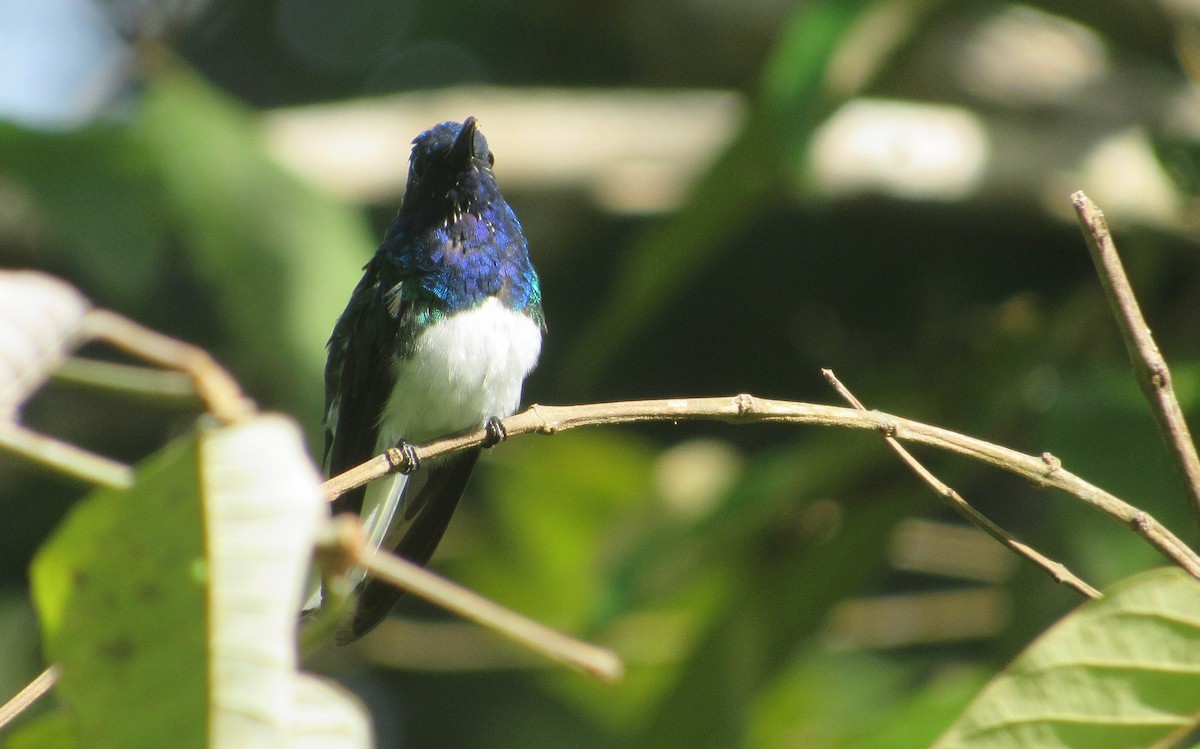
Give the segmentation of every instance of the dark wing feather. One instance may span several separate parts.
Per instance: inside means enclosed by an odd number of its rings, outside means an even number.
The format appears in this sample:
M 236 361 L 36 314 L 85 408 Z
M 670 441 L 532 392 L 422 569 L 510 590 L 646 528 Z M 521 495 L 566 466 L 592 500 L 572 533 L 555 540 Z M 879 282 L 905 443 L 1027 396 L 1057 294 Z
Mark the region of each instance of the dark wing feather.
M 379 275 L 380 260 L 378 254 L 366 267 L 364 276 L 356 288 L 346 309 L 336 325 L 328 345 L 329 351 L 325 374 L 325 433 L 326 437 L 325 468 L 328 476 L 335 476 L 371 458 L 376 448 L 380 415 L 394 386 L 391 358 L 395 349 L 397 323 L 387 308 L 387 291 Z M 363 502 L 365 486 L 344 493 L 332 503 L 333 514 L 346 512 L 359 513 Z
M 424 565 L 433 553 L 453 515 L 481 451 L 477 448 L 424 467 L 409 477 L 405 492 L 403 508 L 394 521 L 382 545 L 415 564 Z M 361 588 L 353 615 L 335 635 L 337 644 L 346 644 L 357 639 L 375 627 L 388 613 L 403 594 L 398 588 L 367 577 Z

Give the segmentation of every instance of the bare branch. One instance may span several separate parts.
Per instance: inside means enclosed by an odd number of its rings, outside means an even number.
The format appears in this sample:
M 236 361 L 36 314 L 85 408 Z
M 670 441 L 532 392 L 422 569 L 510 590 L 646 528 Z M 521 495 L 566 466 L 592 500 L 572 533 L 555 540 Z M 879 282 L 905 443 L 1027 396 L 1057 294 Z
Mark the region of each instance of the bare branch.
M 1072 198 L 1089 250 L 1133 365 L 1137 381 L 1150 405 L 1177 468 L 1191 497 L 1194 510 L 1200 519 L 1200 460 L 1172 385 L 1170 371 L 1154 340 L 1126 275 L 1103 213 L 1083 192 L 1073 193 Z
M 361 529 L 354 519 L 342 524 L 330 538 L 348 556 L 350 564 L 363 567 L 374 576 L 480 625 L 490 629 L 546 657 L 579 670 L 607 683 L 618 681 L 623 675 L 623 664 L 613 651 L 574 639 L 518 614 L 470 590 L 455 584 L 422 567 L 390 553 L 371 550 Z
M 236 380 L 203 349 L 172 338 L 105 309 L 90 309 L 84 317 L 83 326 L 86 337 L 101 340 L 147 361 L 184 372 L 190 375 L 197 393 L 211 414 L 222 423 L 233 423 L 254 408 L 253 404 L 243 393 Z
M 928 445 L 972 458 L 1025 478 L 1041 487 L 1051 487 L 1069 494 L 1126 525 L 1195 578 L 1200 579 L 1200 556 L 1150 515 L 1062 468 L 1060 462 L 1048 452 L 1036 457 L 941 428 L 878 412 L 824 405 L 764 399 L 744 394 L 726 397 L 633 401 L 565 406 L 534 405 L 501 421 L 508 437 L 529 433 L 550 434 L 576 427 L 658 421 L 718 421 L 730 423 L 792 423 L 886 432 L 901 441 Z M 404 461 L 391 450 L 322 485 L 329 497 L 394 471 Z M 417 458 L 425 460 L 486 443 L 489 433 L 481 428 L 416 447 Z
M 1017 554 L 1023 556 L 1044 570 L 1056 582 L 1067 585 L 1086 597 L 1099 598 L 1102 594 L 1069 570 L 1066 566 L 1043 555 L 1031 547 L 1021 542 L 969 504 L 958 492 L 940 480 L 925 467 L 891 435 L 885 433 L 884 437 L 888 444 L 913 471 L 936 491 L 950 506 L 971 523 Z M 864 405 L 841 383 L 832 370 L 823 369 L 822 373 L 839 394 L 860 411 L 867 411 Z
M 28 459 L 63 473 L 94 484 L 115 488 L 125 488 L 133 484 L 133 472 L 130 467 L 104 456 L 93 453 L 70 443 L 55 439 L 26 428 L 19 424 L 0 419 L 0 447 Z
M 0 706 L 0 729 L 2 729 L 14 719 L 27 709 L 50 689 L 57 680 L 57 669 L 53 665 L 44 671 L 6 703 Z
M 73 356 L 65 359 L 52 376 L 58 381 L 81 386 L 109 390 L 139 396 L 160 399 L 173 399 L 195 402 L 197 395 L 191 377 L 181 372 Z

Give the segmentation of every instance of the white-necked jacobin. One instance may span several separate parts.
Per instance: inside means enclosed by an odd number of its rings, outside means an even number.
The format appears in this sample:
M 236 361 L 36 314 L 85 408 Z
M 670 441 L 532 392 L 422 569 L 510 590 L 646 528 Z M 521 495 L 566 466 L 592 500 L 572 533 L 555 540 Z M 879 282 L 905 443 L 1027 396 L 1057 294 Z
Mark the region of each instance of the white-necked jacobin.
M 443 122 L 415 137 L 406 191 L 398 212 L 329 339 L 325 383 L 326 472 L 332 477 L 402 442 L 416 443 L 481 425 L 514 412 L 519 403 L 523 381 L 537 363 L 544 326 L 540 286 L 519 221 L 498 188 L 493 171 L 494 158 L 473 116 L 461 123 Z M 424 565 L 443 535 L 480 453 L 478 448 L 424 464 L 411 475 L 398 474 L 344 494 L 333 503 L 333 513 L 359 513 L 371 543 Z M 362 636 L 386 616 L 401 594 L 394 588 L 369 578 L 359 581 L 355 609 L 338 630 L 337 641 L 343 644 Z

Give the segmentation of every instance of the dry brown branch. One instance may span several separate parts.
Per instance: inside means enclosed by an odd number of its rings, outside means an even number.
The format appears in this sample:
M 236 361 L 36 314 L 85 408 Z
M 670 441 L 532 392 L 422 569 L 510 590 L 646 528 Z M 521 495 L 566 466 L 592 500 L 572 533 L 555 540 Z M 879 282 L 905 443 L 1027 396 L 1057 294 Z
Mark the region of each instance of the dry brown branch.
M 133 481 L 133 471 L 130 467 L 101 455 L 96 454 L 74 445 L 33 431 L 15 422 L 0 420 L 0 449 L 4 449 L 29 460 L 93 484 L 115 488 L 129 487 Z
M 337 549 L 326 549 L 346 556 L 339 564 L 364 568 L 374 576 L 466 619 L 498 633 L 536 653 L 581 671 L 607 683 L 618 681 L 624 673 L 623 664 L 617 655 L 610 650 L 577 640 L 518 614 L 468 589 L 451 582 L 420 566 L 392 554 L 371 549 L 356 519 L 335 520 L 336 527 L 325 543 L 337 545 Z
M 244 395 L 236 380 L 203 349 L 167 336 L 107 310 L 91 308 L 82 320 L 85 338 L 104 341 L 135 356 L 164 367 L 181 371 L 190 376 L 197 393 L 210 413 L 221 423 L 232 423 L 254 409 L 253 403 Z
M 1023 477 L 1039 486 L 1060 489 L 1131 528 L 1173 562 L 1200 580 L 1200 556 L 1150 515 L 1064 469 L 1055 457 L 1048 452 L 1036 457 L 941 428 L 879 412 L 824 405 L 757 398 L 747 393 L 734 396 L 617 402 L 568 406 L 534 405 L 501 421 L 509 437 L 528 433 L 549 434 L 577 427 L 658 421 L 720 421 L 730 423 L 794 423 L 885 432 L 900 441 L 921 444 L 957 453 Z M 326 482 L 323 487 L 329 498 L 393 471 L 405 462 L 399 451 L 394 449 Z M 425 460 L 486 443 L 488 433 L 482 428 L 416 447 L 417 458 Z
M 0 729 L 4 728 L 10 722 L 27 709 L 50 689 L 57 680 L 57 669 L 52 665 L 44 671 L 6 703 L 0 707 Z
M 916 474 L 927 483 L 958 513 L 978 528 L 1017 554 L 1026 558 L 1044 570 L 1056 582 L 1067 585 L 1086 597 L 1093 598 L 1101 597 L 1101 593 L 1073 573 L 1064 565 L 1043 555 L 1031 547 L 1021 542 L 969 504 L 957 491 L 940 480 L 922 464 L 891 435 L 885 433 L 884 437 L 889 445 Z M 822 373 L 839 394 L 859 411 L 867 411 L 864 405 L 845 387 L 831 370 L 823 368 Z
M 1200 519 L 1200 460 L 1172 385 L 1170 371 L 1152 336 L 1123 267 L 1103 213 L 1082 191 L 1073 194 L 1072 198 L 1089 250 L 1133 365 L 1136 379 L 1150 405 L 1177 468 L 1191 497 L 1193 508 Z

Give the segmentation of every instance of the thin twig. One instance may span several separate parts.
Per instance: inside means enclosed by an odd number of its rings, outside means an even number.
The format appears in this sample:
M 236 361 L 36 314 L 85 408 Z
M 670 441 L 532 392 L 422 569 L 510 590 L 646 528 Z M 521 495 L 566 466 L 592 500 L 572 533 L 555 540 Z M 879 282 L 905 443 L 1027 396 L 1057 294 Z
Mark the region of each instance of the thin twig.
M 50 666 L 7 702 L 0 707 L 0 729 L 2 729 L 9 723 L 27 709 L 50 689 L 57 680 L 57 670 L 54 666 Z
M 577 669 L 607 683 L 618 681 L 623 674 L 622 661 L 611 651 L 570 637 L 527 618 L 404 559 L 386 552 L 372 550 L 360 528 L 354 534 L 347 534 L 344 529 L 333 538 L 349 556 L 350 563 L 364 568 L 374 576 L 480 625 L 490 629 L 550 659 Z
M 221 423 L 233 423 L 254 409 L 254 405 L 243 393 L 236 380 L 203 349 L 167 336 L 110 311 L 102 309 L 90 309 L 83 319 L 84 332 L 88 338 L 101 340 L 147 361 L 187 373 L 191 378 L 197 393 L 204 402 L 209 412 Z
M 191 377 L 181 372 L 73 356 L 67 358 L 53 374 L 55 380 L 70 384 L 114 391 L 142 397 L 179 399 L 194 402 L 197 396 Z
M 793 423 L 888 432 L 899 441 L 912 442 L 954 452 L 1024 477 L 1039 486 L 1060 489 L 1126 525 L 1195 578 L 1200 579 L 1200 556 L 1150 515 L 1063 469 L 1059 461 L 1048 453 L 1036 457 L 941 428 L 875 411 L 865 412 L 843 407 L 765 399 L 743 394 L 725 397 L 615 402 L 569 406 L 534 405 L 501 421 L 509 437 L 530 433 L 551 434 L 571 428 L 639 422 L 705 420 L 732 423 Z M 324 483 L 323 489 L 329 497 L 385 475 L 405 463 L 397 450 L 392 450 Z M 426 460 L 467 448 L 482 445 L 490 438 L 486 429 L 479 429 L 416 447 L 417 458 Z
M 1070 586 L 1085 597 L 1098 598 L 1103 594 L 1073 573 L 1064 565 L 1043 555 L 1031 547 L 1021 542 L 969 504 L 958 492 L 943 482 L 925 467 L 891 435 L 885 433 L 884 437 L 888 444 L 911 469 L 937 492 L 950 506 L 971 523 L 1017 554 L 1023 556 L 1044 570 L 1056 582 Z M 867 411 L 864 405 L 841 383 L 832 370 L 822 368 L 822 373 L 838 393 L 858 410 Z
M 115 488 L 125 488 L 133 484 L 133 470 L 128 466 L 101 455 L 96 454 L 74 445 L 36 432 L 16 423 L 0 420 L 0 448 L 10 451 L 31 461 L 36 462 L 60 472 L 94 484 Z
M 1177 468 L 1191 497 L 1193 508 L 1200 519 L 1200 460 L 1172 385 L 1170 371 L 1152 336 L 1123 267 L 1103 212 L 1080 190 L 1071 196 L 1092 258 L 1132 362 L 1137 381 L 1150 405 Z

